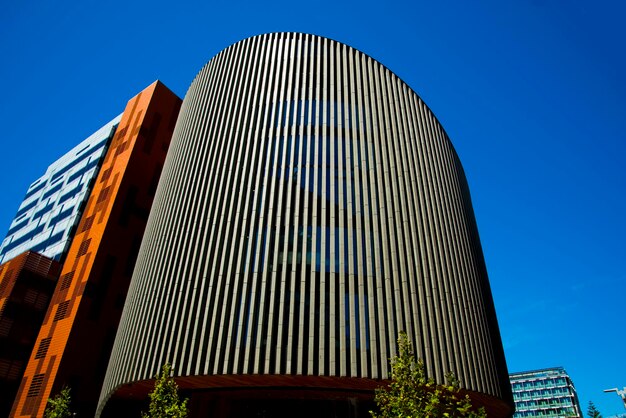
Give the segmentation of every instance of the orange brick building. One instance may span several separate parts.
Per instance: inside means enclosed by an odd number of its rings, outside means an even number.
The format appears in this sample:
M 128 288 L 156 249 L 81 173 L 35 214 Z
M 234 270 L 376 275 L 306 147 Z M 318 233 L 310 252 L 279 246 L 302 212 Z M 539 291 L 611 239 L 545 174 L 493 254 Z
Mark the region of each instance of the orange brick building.
M 135 262 L 152 202 L 181 104 L 181 100 L 158 80 L 129 101 L 96 180 L 73 239 L 58 282 L 17 393 L 11 412 L 11 417 L 42 416 L 48 399 L 66 386 L 70 387 L 73 401 L 72 409 L 81 416 L 93 416 Z
M 0 394 L 0 416 L 8 416 L 29 356 L 32 350 L 60 273 L 61 266 L 58 262 L 36 253 L 28 251 L 0 265 Z

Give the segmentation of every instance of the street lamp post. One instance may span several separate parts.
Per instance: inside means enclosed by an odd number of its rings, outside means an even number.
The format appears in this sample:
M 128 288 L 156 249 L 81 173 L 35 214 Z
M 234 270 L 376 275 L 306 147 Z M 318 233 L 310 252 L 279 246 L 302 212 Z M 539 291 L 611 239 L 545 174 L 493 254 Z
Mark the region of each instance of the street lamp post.
M 622 400 L 625 410 L 626 408 L 626 387 L 625 387 L 621 390 L 620 390 L 616 388 L 608 389 L 604 390 L 605 393 L 614 392 L 616 392 L 618 396 L 620 396 Z

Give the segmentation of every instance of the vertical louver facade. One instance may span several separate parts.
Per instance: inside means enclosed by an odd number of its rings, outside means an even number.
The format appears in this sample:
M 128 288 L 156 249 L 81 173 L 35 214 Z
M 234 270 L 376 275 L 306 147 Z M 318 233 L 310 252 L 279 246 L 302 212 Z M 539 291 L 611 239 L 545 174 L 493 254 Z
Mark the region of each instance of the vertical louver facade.
M 322 37 L 292 33 L 277 33 L 248 38 L 218 53 L 197 75 L 185 97 L 144 236 L 101 395 L 100 409 L 127 385 L 148 381 L 166 361 L 173 364 L 182 389 L 257 386 L 367 388 L 390 376 L 389 358 L 395 354 L 398 332 L 406 330 L 430 375 L 442 383 L 447 370 L 455 372 L 466 389 L 510 413 L 511 393 L 493 303 L 467 185 L 460 162 L 446 134 L 430 110 L 408 86 L 379 62 L 348 46 Z

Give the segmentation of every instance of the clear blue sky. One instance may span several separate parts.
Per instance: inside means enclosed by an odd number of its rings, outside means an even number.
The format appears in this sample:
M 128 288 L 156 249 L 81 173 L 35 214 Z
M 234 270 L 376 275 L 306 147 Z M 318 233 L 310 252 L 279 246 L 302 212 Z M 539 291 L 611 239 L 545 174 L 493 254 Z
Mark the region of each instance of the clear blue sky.
M 592 399 L 605 416 L 625 412 L 616 394 L 603 394 L 605 388 L 626 386 L 624 319 L 626 300 L 626 41 L 626 3 L 619 1 L 520 0 L 343 2 L 335 1 L 205 1 L 194 4 L 182 0 L 166 2 L 38 1 L 4 1 L 0 15 L 0 115 L 2 155 L 0 166 L 0 235 L 4 236 L 27 188 L 57 158 L 124 109 L 125 102 L 157 78 L 182 97 L 200 67 L 223 48 L 245 37 L 272 31 L 302 31 L 330 37 L 364 51 L 387 66 L 411 86 L 435 112 L 451 138 L 464 165 L 470 185 L 510 372 L 563 365 L 573 378 L 584 409 Z

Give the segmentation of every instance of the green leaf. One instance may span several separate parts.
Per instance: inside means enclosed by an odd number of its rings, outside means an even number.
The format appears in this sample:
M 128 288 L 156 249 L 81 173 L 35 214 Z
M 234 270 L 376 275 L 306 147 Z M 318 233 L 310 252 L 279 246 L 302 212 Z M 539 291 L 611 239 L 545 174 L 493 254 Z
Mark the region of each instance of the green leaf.
M 392 379 L 387 386 L 376 388 L 375 393 L 375 400 L 379 411 L 370 411 L 371 418 L 392 418 L 409 417 L 413 418 L 428 417 L 440 418 L 447 417 L 470 417 L 485 418 L 486 414 L 483 408 L 476 410 L 472 407 L 470 396 L 461 397 L 457 395 L 460 389 L 460 383 L 453 373 L 446 373 L 446 385 L 437 385 L 433 379 L 426 376 L 425 367 L 423 361 L 415 358 L 412 346 L 406 333 L 401 332 L 398 338 L 398 355 L 390 359 L 392 370 L 391 375 Z
M 68 418 L 73 416 L 70 407 L 71 401 L 70 388 L 64 387 L 59 394 L 54 397 L 47 400 L 47 406 L 44 413 L 44 418 Z
M 156 380 L 154 389 L 149 395 L 150 400 L 149 413 L 141 415 L 145 418 L 185 418 L 188 414 L 187 405 L 188 399 L 180 401 L 178 393 L 178 387 L 174 379 L 171 377 L 172 369 L 170 363 L 164 364 L 160 373 L 155 378 Z

